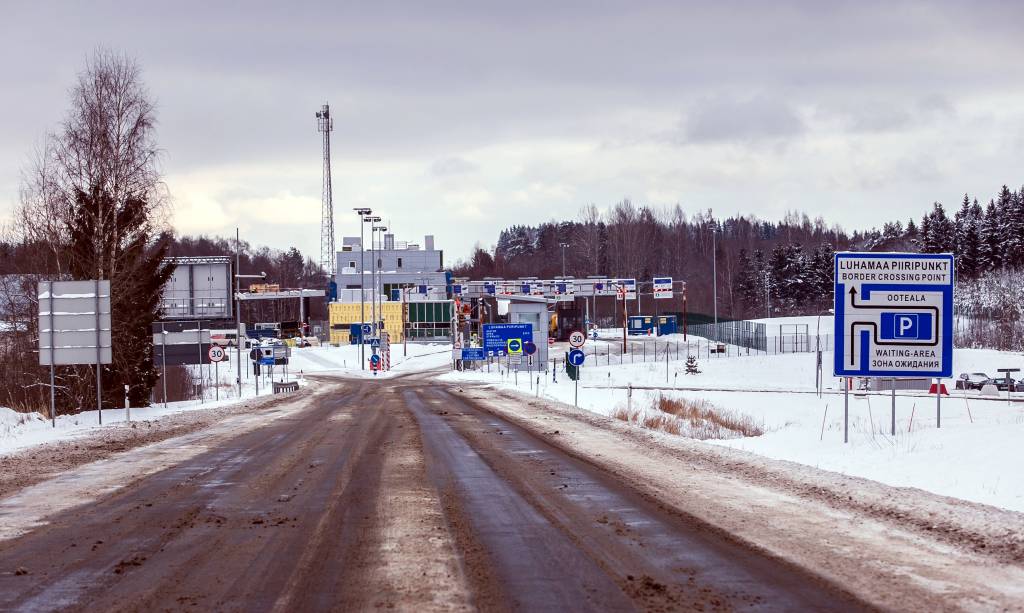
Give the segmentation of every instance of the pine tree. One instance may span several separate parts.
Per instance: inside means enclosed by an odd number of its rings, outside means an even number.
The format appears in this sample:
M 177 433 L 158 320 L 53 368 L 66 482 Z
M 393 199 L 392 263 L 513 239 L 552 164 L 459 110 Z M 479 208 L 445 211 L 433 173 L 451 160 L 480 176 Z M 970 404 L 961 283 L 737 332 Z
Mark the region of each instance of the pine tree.
M 1024 267 L 1024 187 L 1021 192 L 1011 192 L 1009 198 L 1008 209 L 1004 222 L 1004 252 L 1007 265 L 1014 268 Z
M 111 303 L 113 363 L 101 368 L 105 404 L 119 406 L 123 403 L 125 385 L 129 385 L 129 399 L 134 406 L 146 406 L 158 376 L 152 357 L 152 323 L 159 317 L 162 289 L 172 274 L 174 268 L 163 263 L 169 244 L 169 235 L 154 237 L 149 217 L 150 208 L 144 200 L 132 196 L 117 204 L 105 190 L 95 188 L 89 194 L 80 190 L 68 216 L 71 221 L 68 251 L 72 278 L 80 280 L 108 277 L 111 285 Z
M 999 214 L 994 201 L 990 200 L 981 223 L 979 234 L 979 241 L 980 245 L 978 263 L 979 273 L 997 270 L 1001 267 L 1003 262 L 1002 237 Z
M 697 359 L 694 355 L 690 354 L 687 358 L 685 366 L 686 368 L 686 373 L 691 375 L 700 374 L 699 365 Z
M 737 271 L 733 281 L 734 292 L 741 300 L 747 313 L 754 311 L 758 303 L 758 290 L 759 284 L 755 276 L 756 272 L 753 268 L 753 265 L 745 249 L 741 249 L 738 256 L 737 263 Z

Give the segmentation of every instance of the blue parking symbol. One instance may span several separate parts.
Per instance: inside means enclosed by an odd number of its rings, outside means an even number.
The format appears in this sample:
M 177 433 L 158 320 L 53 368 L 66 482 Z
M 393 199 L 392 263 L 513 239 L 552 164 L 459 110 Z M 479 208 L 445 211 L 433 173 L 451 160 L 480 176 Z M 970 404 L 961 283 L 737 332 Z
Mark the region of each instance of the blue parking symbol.
M 904 313 L 886 312 L 881 314 L 881 338 L 888 340 L 932 340 L 932 313 Z

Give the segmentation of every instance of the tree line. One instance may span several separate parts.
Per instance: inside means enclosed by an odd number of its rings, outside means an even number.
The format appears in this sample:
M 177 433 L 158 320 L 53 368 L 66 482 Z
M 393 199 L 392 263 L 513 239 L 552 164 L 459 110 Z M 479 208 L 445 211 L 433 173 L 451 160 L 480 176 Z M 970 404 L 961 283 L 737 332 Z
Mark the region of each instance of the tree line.
M 985 207 L 967 193 L 951 217 L 942 203 L 934 202 L 919 220 L 884 222 L 883 227 L 849 233 L 819 217 L 812 221 L 806 214 L 790 212 L 778 223 L 743 215 L 719 219 L 708 209 L 688 218 L 679 205 L 669 208 L 638 206 L 626 199 L 603 212 L 594 205 L 586 206 L 574 220 L 546 222 L 536 226 L 516 225 L 502 230 L 494 247 L 488 250 L 478 244 L 469 258 L 455 265 L 454 274 L 473 278 L 535 276 L 541 277 L 594 275 L 632 277 L 645 281 L 655 276 L 668 276 L 686 282 L 690 308 L 708 314 L 714 309 L 714 288 L 717 279 L 719 315 L 737 318 L 817 314 L 831 306 L 833 290 L 833 255 L 837 250 L 954 253 L 959 287 L 964 295 L 979 296 L 977 280 L 1024 267 L 1024 186 L 1016 192 L 1003 185 Z M 992 300 L 966 299 L 960 303 L 962 311 L 993 313 Z

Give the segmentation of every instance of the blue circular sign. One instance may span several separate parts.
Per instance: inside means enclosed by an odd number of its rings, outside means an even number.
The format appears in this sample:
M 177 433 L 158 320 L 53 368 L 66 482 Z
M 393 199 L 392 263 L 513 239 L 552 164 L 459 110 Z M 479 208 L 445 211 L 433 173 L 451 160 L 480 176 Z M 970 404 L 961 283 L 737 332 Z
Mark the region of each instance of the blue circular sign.
M 523 344 L 522 349 L 525 354 L 529 356 L 535 354 L 537 350 L 537 346 L 531 341 L 525 341 Z
M 379 364 L 380 360 L 381 359 L 379 355 L 374 354 L 370 358 L 369 357 L 371 364 L 375 365 Z
M 522 352 L 523 348 L 523 344 L 521 339 L 509 339 L 507 342 L 507 349 L 510 354 L 518 354 Z
M 372 333 L 372 326 L 369 324 L 362 324 L 361 329 L 362 334 L 364 335 L 368 335 Z
M 577 366 L 581 366 L 585 360 L 585 356 L 584 352 L 578 349 L 572 349 L 568 354 L 568 361 L 570 365 Z

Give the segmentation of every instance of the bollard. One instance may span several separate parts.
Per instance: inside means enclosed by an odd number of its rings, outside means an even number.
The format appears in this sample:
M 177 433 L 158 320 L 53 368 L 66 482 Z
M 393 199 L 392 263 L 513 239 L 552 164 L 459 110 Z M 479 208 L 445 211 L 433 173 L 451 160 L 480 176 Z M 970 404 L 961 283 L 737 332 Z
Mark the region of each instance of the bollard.
M 126 421 L 131 422 L 130 413 L 129 387 L 130 385 L 124 384 L 125 398 Z

